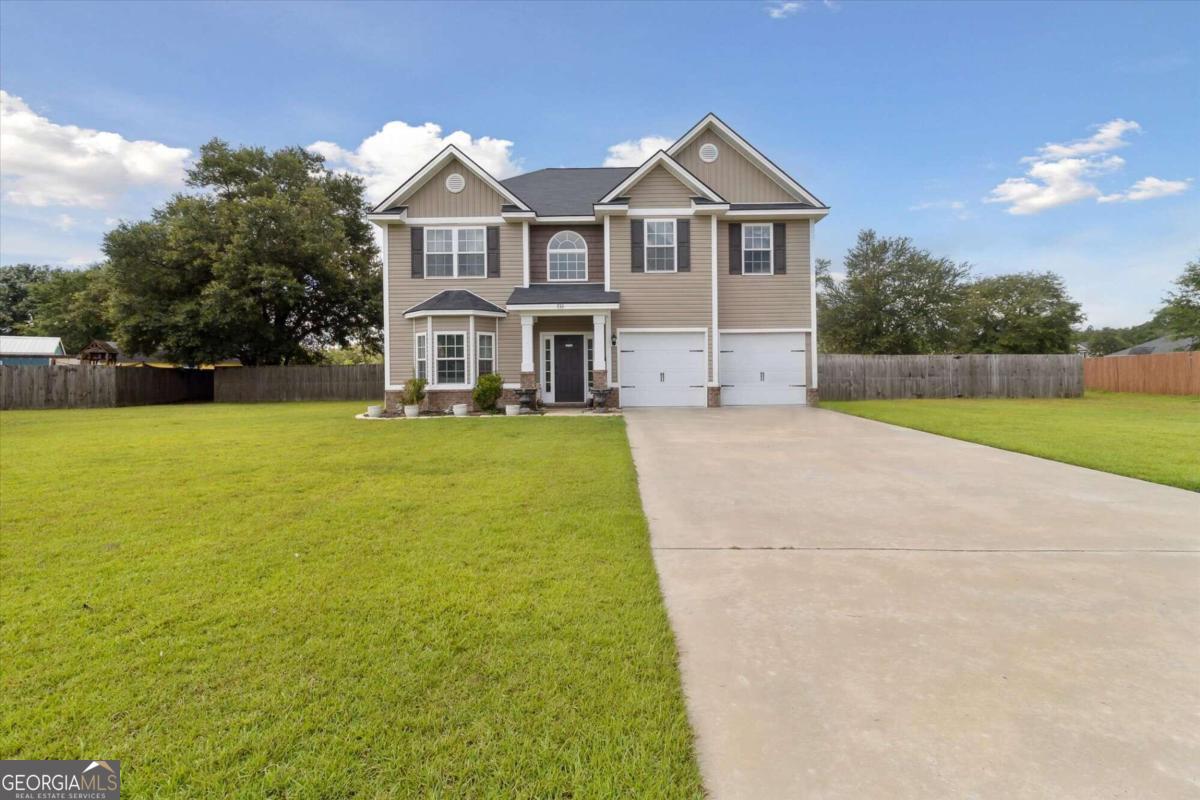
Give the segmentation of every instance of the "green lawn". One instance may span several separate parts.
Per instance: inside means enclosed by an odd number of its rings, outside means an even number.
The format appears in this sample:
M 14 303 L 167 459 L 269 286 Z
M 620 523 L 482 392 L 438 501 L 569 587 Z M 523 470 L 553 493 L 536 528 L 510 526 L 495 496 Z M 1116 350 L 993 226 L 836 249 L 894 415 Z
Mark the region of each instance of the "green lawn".
M 107 410 L 4 412 L 0 418 L 0 758 L 118 758 L 128 796 L 341 798 L 474 797 L 699 797 L 702 793 L 679 683 L 675 646 L 660 597 L 623 422 L 620 418 L 457 419 L 372 424 L 351 419 L 361 403 L 179 406 Z
M 1088 392 L 1083 399 L 958 399 L 942 400 L 824 401 L 822 407 L 911 428 L 1200 492 L 1200 397 L 1149 395 L 1124 393 Z

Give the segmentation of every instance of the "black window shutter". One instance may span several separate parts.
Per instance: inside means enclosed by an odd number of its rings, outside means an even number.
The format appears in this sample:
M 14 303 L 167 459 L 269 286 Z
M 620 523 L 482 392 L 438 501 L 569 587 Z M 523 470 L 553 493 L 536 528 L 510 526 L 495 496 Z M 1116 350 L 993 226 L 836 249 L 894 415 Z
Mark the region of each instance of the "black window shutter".
M 644 250 L 643 246 L 644 228 L 644 222 L 640 219 L 635 219 L 630 221 L 631 263 L 631 272 L 644 272 Z
M 500 277 L 500 261 L 499 230 L 499 226 L 490 226 L 486 228 L 487 268 L 487 277 L 492 278 L 496 278 Z
M 742 236 L 740 223 L 729 223 L 729 270 L 730 274 L 742 274 Z
M 681 219 L 676 221 L 677 245 L 677 271 L 684 272 L 690 271 L 690 220 Z
M 420 227 L 411 227 L 411 278 L 424 278 L 424 230 Z
M 775 274 L 786 274 L 786 223 L 774 223 L 773 228 L 774 270 Z

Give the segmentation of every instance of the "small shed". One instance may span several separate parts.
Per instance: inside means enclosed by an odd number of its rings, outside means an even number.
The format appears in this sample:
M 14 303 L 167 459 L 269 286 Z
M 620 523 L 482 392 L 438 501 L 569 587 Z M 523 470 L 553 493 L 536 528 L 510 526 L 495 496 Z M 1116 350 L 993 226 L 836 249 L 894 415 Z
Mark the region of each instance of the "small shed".
M 121 359 L 120 349 L 115 341 L 107 340 L 92 340 L 79 354 L 80 361 L 84 363 L 106 365 L 112 365 L 118 363 Z
M 67 356 L 60 337 L 26 336 L 0 336 L 0 365 L 11 366 L 50 366 Z

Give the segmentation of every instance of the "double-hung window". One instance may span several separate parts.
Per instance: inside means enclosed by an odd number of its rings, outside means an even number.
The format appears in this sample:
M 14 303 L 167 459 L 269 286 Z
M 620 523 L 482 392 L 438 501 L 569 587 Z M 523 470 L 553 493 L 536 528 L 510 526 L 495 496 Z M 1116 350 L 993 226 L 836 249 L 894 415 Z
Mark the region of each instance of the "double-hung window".
M 486 273 L 486 228 L 426 228 L 425 233 L 425 277 L 484 277 Z
M 495 372 L 494 333 L 477 333 L 477 377 Z
M 772 249 L 772 235 L 773 225 L 767 224 L 742 224 L 743 248 L 743 274 L 773 274 Z
M 662 220 L 646 219 L 644 228 L 645 246 L 645 272 L 676 272 L 676 228 L 674 219 Z
M 428 380 L 428 366 L 427 333 L 418 333 L 415 337 L 415 376 L 418 378 Z
M 436 375 L 438 384 L 466 384 L 466 358 L 465 333 L 437 333 L 436 338 Z

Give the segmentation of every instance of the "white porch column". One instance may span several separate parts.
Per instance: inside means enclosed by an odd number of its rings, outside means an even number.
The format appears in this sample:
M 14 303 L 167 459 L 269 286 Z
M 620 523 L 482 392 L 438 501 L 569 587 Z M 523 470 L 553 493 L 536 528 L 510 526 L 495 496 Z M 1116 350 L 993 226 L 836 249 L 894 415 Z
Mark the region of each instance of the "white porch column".
M 534 373 L 534 327 L 536 316 L 529 314 L 521 314 L 521 373 Z
M 593 371 L 607 371 L 607 361 L 606 357 L 607 347 L 606 314 L 593 314 Z

